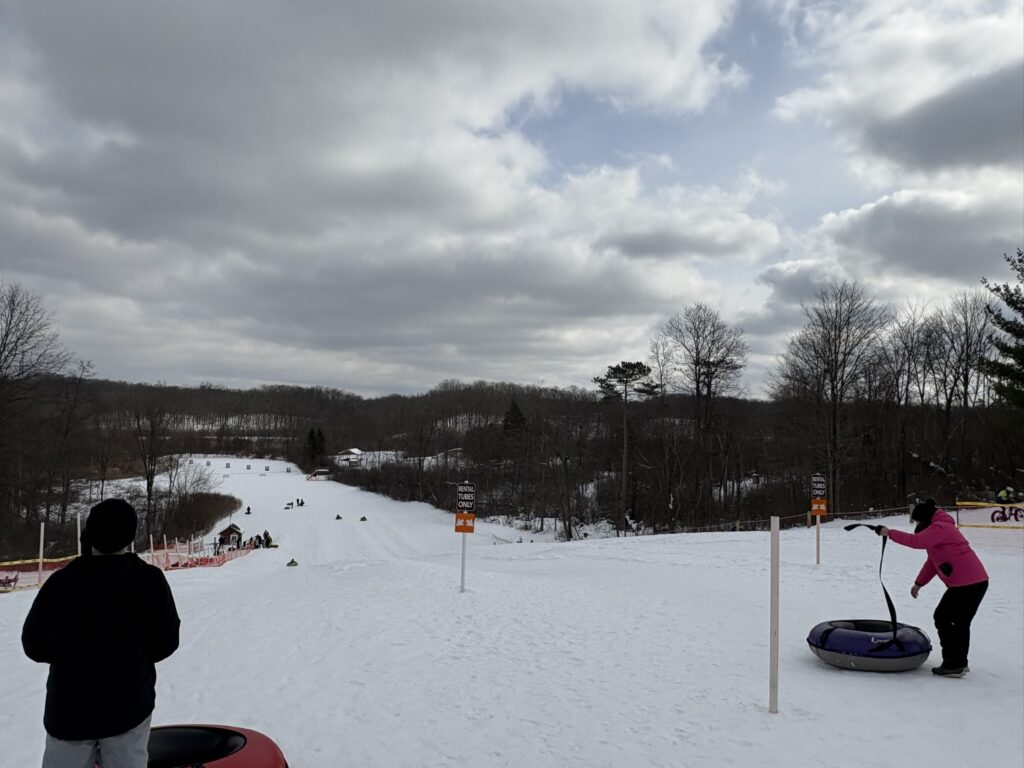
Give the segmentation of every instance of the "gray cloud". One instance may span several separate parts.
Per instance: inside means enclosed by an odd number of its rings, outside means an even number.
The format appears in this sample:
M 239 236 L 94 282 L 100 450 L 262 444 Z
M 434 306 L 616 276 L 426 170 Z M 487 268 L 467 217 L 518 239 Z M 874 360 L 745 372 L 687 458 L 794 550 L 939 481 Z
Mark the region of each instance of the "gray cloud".
M 507 121 L 524 103 L 554 110 L 564 88 L 585 91 L 626 108 L 670 115 L 698 112 L 719 92 L 741 84 L 743 73 L 704 48 L 729 19 L 733 0 L 676 8 L 653 1 L 624 5 L 610 0 L 584 8 L 571 0 L 531 0 L 516 4 L 456 2 L 309 3 L 294 7 L 230 1 L 169 6 L 104 2 L 62 9 L 36 3 L 5 6 L 0 81 L 0 279 L 19 280 L 44 293 L 77 353 L 98 360 L 100 375 L 138 378 L 315 381 L 378 391 L 427 387 L 449 376 L 543 378 L 558 384 L 588 381 L 594 362 L 639 341 L 653 317 L 701 288 L 700 275 L 679 265 L 652 272 L 595 244 L 631 220 L 663 217 L 669 204 L 630 169 L 583 170 L 542 187 L 547 158 Z M 724 221 L 743 214 L 743 200 L 703 206 Z M 715 248 L 714 236 L 696 246 Z
M 781 351 L 783 337 L 799 328 L 805 320 L 802 305 L 814 299 L 821 289 L 833 281 L 846 278 L 845 274 L 835 265 L 826 261 L 809 259 L 784 261 L 770 265 L 758 274 L 756 281 L 771 290 L 760 309 L 743 313 L 738 320 L 752 340 L 752 352 L 764 355 Z
M 1018 60 L 997 71 L 967 80 L 893 118 L 867 124 L 864 131 L 865 146 L 871 152 L 888 157 L 907 167 L 924 170 L 963 166 L 976 166 L 1002 164 L 1020 171 L 1024 160 L 1024 61 Z
M 781 335 L 799 324 L 799 303 L 843 258 L 901 275 L 915 258 L 901 255 L 930 228 L 945 234 L 923 242 L 936 249 L 962 229 L 961 246 L 980 245 L 986 227 L 1004 239 L 1016 231 L 1005 221 L 1013 196 L 969 194 L 965 205 L 893 197 L 837 214 L 812 233 L 807 250 L 776 266 L 786 222 L 756 210 L 775 185 L 746 166 L 745 146 L 713 186 L 684 183 L 685 171 L 667 162 L 654 179 L 635 158 L 665 149 L 629 135 L 607 148 L 607 164 L 559 173 L 566 165 L 523 136 L 510 116 L 531 108 L 557 116 L 564 92 L 579 92 L 621 110 L 699 126 L 701 112 L 721 93 L 740 99 L 743 74 L 714 51 L 715 41 L 731 18 L 735 0 L 694 3 L 540 0 L 517 3 L 395 0 L 378 3 L 315 2 L 292 6 L 227 0 L 169 5 L 102 2 L 61 7 L 45 3 L 3 4 L 0 15 L 0 277 L 42 292 L 74 352 L 96 360 L 98 375 L 146 380 L 322 383 L 373 393 L 422 389 L 450 376 L 584 385 L 610 361 L 642 356 L 650 329 L 689 301 L 767 293 L 763 307 L 747 306 L 741 318 L 763 362 Z M 880 150 L 928 169 L 945 150 L 961 166 L 986 162 L 993 148 L 966 148 L 938 130 L 918 149 L 908 136 L 958 104 L 990 104 L 965 90 L 869 124 Z M 955 275 L 951 245 L 937 257 L 935 271 Z
M 827 217 L 817 231 L 824 248 L 832 252 L 855 272 L 869 277 L 882 275 L 959 280 L 973 285 L 985 274 L 986 266 L 1024 240 L 1024 183 L 1002 182 L 994 177 L 991 188 L 972 189 L 964 188 L 957 191 L 906 191 L 884 197 L 873 203 Z
M 676 256 L 701 255 L 724 255 L 735 251 L 735 242 L 717 241 L 708 237 L 703 238 L 669 230 L 647 230 L 649 231 L 620 232 L 601 239 L 595 244 L 599 247 L 609 247 L 630 256 L 663 258 Z

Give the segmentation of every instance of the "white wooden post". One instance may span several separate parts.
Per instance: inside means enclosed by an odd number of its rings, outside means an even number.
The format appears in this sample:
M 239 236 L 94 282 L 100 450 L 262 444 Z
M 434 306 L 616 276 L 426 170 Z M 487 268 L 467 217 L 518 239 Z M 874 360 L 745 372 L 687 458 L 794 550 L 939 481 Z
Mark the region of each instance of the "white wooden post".
M 155 565 L 155 552 L 154 539 L 152 534 L 150 534 L 149 539 L 150 539 L 149 554 L 149 563 Z
M 821 538 L 820 534 L 821 530 L 821 515 L 815 515 L 816 541 L 816 565 L 820 565 L 821 559 Z
M 461 573 L 460 592 L 465 592 L 466 559 L 467 541 L 467 533 L 463 532 L 462 534 Z
M 78 556 L 82 556 L 81 533 L 81 514 L 79 511 L 76 515 L 77 544 L 77 552 Z
M 45 522 L 41 520 L 40 525 L 39 554 L 38 569 L 38 580 L 37 584 L 40 588 L 42 584 L 44 545 L 44 538 Z
M 769 713 L 778 713 L 778 680 L 779 648 L 779 530 L 780 520 L 778 516 L 771 516 L 771 567 L 770 590 L 770 664 L 769 687 Z

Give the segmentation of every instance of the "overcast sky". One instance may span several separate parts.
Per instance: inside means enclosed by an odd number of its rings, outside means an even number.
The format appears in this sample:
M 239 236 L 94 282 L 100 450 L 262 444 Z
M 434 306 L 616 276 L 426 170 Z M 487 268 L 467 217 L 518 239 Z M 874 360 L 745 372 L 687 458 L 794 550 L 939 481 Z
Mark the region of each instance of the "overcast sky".
M 761 397 L 764 374 L 802 320 L 800 305 L 831 278 L 859 279 L 884 301 L 941 303 L 952 291 L 975 287 L 982 276 L 1009 279 L 1001 254 L 1024 244 L 1024 14 L 1020 0 L 628 0 L 395 0 L 283 3 L 248 0 L 74 3 L 0 0 L 0 281 L 18 283 L 43 297 L 67 346 L 102 378 L 236 386 L 282 383 L 339 387 L 367 396 L 425 391 L 446 378 L 587 386 L 613 362 L 646 359 L 649 339 L 669 315 L 702 300 L 745 329 L 752 347 L 747 391 Z

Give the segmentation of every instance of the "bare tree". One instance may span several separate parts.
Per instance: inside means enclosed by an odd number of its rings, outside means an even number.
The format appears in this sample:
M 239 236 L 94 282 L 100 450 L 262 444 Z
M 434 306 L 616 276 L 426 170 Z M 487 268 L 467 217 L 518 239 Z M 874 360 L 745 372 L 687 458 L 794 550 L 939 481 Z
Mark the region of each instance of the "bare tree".
M 685 308 L 681 314 L 674 315 L 665 324 L 661 333 L 671 342 L 679 376 L 677 388 L 693 396 L 699 401 L 709 402 L 721 396 L 738 392 L 740 377 L 745 366 L 748 349 L 742 329 L 729 326 L 717 311 L 700 302 Z
M 959 433 L 959 454 L 961 461 L 961 471 L 969 478 L 971 474 L 971 462 L 967 454 L 967 446 L 971 408 L 982 400 L 983 387 L 986 382 L 981 371 L 992 350 L 990 336 L 992 329 L 990 317 L 986 309 L 986 296 L 980 291 L 964 291 L 954 295 L 949 305 L 934 316 L 932 324 L 932 379 L 937 394 L 941 394 L 944 417 L 943 465 L 949 465 L 954 436 Z M 954 408 L 958 408 L 958 420 L 953 424 Z
M 118 452 L 122 445 L 122 436 L 118 419 L 108 413 L 93 414 L 90 427 L 92 459 L 95 463 L 99 482 L 99 499 L 104 498 L 109 471 L 118 457 Z M 92 501 L 90 488 L 90 502 Z
M 73 375 L 61 379 L 60 394 L 56 440 L 56 449 L 52 458 L 50 478 L 47 488 L 47 518 L 49 514 L 49 499 L 54 477 L 59 470 L 61 491 L 58 523 L 64 524 L 69 504 L 72 480 L 73 459 L 79 448 L 79 442 L 76 438 L 88 415 L 84 407 L 84 383 L 92 374 L 92 363 L 85 361 L 79 361 Z
M 775 396 L 792 396 L 809 401 L 816 406 L 818 426 L 824 436 L 823 447 L 832 509 L 839 510 L 846 446 L 844 440 L 843 428 L 846 406 L 853 398 L 870 365 L 877 361 L 877 352 L 883 332 L 894 319 L 891 310 L 868 295 L 859 284 L 847 282 L 836 282 L 822 289 L 814 302 L 803 307 L 808 323 L 790 342 L 774 373 Z
M 168 481 L 167 500 L 165 512 L 162 516 L 159 527 L 154 530 L 154 535 L 165 535 L 170 527 L 174 524 L 177 513 L 191 504 L 195 496 L 199 494 L 210 493 L 219 483 L 215 478 L 212 469 L 196 462 L 190 457 L 180 454 L 174 454 L 166 457 Z
M 133 456 L 141 465 L 146 486 L 145 534 L 153 534 L 156 528 L 155 489 L 155 479 L 161 457 L 166 454 L 171 432 L 172 414 L 163 402 L 162 393 L 146 388 L 134 394 L 127 406 L 120 411 L 120 429 L 130 437 Z
M 695 504 L 699 507 L 711 505 L 716 478 L 716 460 L 724 473 L 724 433 L 719 432 L 716 446 L 714 423 L 716 403 L 720 397 L 738 393 L 748 350 L 742 329 L 728 325 L 717 311 L 702 303 L 696 303 L 668 319 L 662 330 L 662 335 L 669 343 L 676 366 L 675 388 L 693 397 L 694 413 L 694 434 L 699 454 L 698 464 L 701 468 L 701 482 L 697 483 Z M 724 479 L 721 484 L 723 506 L 726 502 Z
M 657 385 L 659 397 L 663 401 L 667 392 L 677 389 L 677 376 L 678 362 L 676 358 L 676 346 L 672 339 L 662 331 L 650 339 L 649 347 L 648 364 L 651 370 L 650 379 Z
M 885 337 L 879 349 L 880 364 L 885 373 L 886 390 L 884 400 L 894 411 L 897 436 L 896 456 L 898 496 L 905 498 L 907 493 L 908 422 L 913 402 L 923 405 L 926 395 L 926 371 L 927 329 L 923 308 L 915 303 L 906 306 Z M 918 437 L 918 443 L 923 439 L 923 425 Z
M 39 297 L 16 284 L 0 284 L 0 416 L 9 411 L 10 407 L 29 398 L 34 388 L 47 378 L 64 372 L 71 359 L 70 354 L 63 348 L 56 330 Z
M 72 357 L 62 346 L 57 332 L 39 297 L 16 284 L 0 283 L 0 523 L 7 529 L 25 503 L 23 496 L 25 489 L 25 436 L 23 428 L 30 420 L 26 412 L 40 388 L 47 380 L 64 372 Z

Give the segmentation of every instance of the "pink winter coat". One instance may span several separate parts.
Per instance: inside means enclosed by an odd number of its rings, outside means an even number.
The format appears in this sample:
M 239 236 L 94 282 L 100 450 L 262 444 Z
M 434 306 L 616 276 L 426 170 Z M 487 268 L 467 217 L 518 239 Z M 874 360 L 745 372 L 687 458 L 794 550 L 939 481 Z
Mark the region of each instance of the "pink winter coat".
M 916 583 L 923 586 L 936 575 L 949 587 L 965 586 L 988 580 L 988 574 L 951 516 L 939 509 L 934 515 L 931 524 L 919 533 L 915 534 L 890 529 L 889 538 L 894 542 L 915 549 L 926 549 L 928 558 L 916 579 Z

